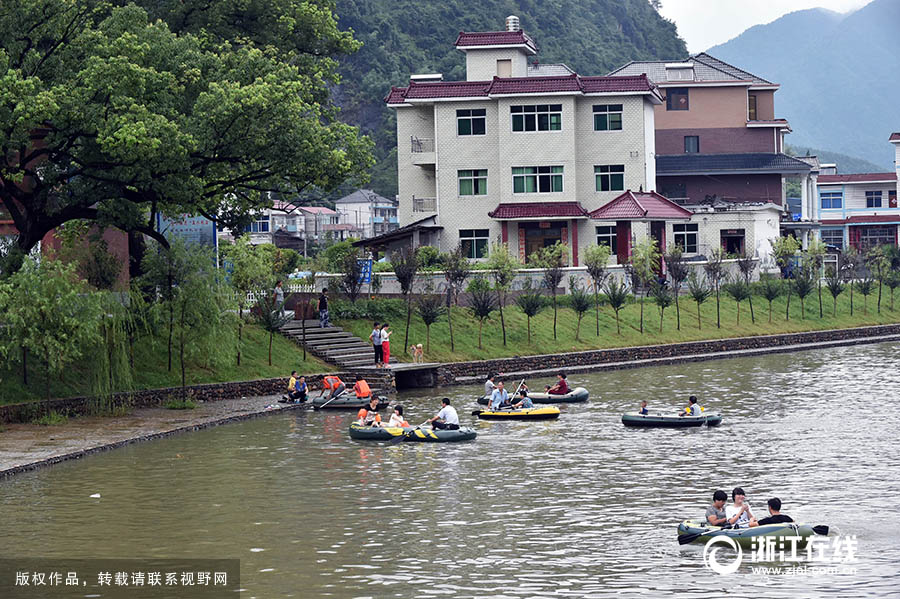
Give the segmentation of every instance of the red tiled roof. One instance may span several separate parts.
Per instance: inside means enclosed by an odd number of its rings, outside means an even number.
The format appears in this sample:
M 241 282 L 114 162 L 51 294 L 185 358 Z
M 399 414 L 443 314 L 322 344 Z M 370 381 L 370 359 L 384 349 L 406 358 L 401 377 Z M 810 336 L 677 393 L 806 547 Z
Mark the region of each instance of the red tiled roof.
M 523 30 L 517 31 L 483 32 L 460 32 L 454 46 L 458 48 L 503 45 L 526 45 L 534 54 L 538 51 L 535 43 Z
M 594 220 L 608 221 L 621 220 L 687 220 L 691 218 L 692 213 L 659 194 L 655 192 L 633 192 L 628 190 L 600 208 L 590 213 L 590 218 Z
M 872 215 L 864 215 L 852 216 L 845 219 L 824 219 L 819 222 L 823 226 L 856 225 L 883 223 L 890 222 L 900 223 L 900 214 L 886 215 L 885 214 L 877 215 Z
M 487 214 L 492 218 L 497 219 L 555 218 L 583 218 L 589 216 L 579 202 L 573 201 L 562 201 L 560 202 L 531 202 L 501 203 L 492 211 Z
M 485 97 L 493 95 L 501 95 L 531 93 L 557 93 L 562 92 L 583 93 L 651 92 L 656 88 L 645 75 L 608 77 L 583 77 L 574 74 L 566 76 L 504 78 L 495 77 L 490 81 L 436 82 L 418 83 L 412 80 L 407 88 L 393 86 L 385 101 L 389 104 L 400 104 L 408 100 L 446 98 Z
M 889 141 L 900 141 L 900 132 L 893 132 L 890 137 Z
M 871 173 L 855 174 L 833 175 L 819 175 L 817 179 L 819 184 L 840 183 L 869 182 L 896 181 L 897 177 L 896 172 L 888 173 Z

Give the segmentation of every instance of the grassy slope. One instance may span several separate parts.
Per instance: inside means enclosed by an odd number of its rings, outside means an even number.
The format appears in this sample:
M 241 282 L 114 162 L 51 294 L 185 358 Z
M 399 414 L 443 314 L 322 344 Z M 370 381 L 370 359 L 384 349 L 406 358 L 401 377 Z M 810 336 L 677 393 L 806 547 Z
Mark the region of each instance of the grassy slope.
M 199 364 L 188 363 L 186 378 L 188 384 L 234 381 L 288 376 L 291 370 L 297 370 L 302 373 L 317 373 L 334 369 L 308 354 L 304 363 L 301 348 L 278 334 L 273 338 L 272 366 L 268 366 L 268 334 L 256 325 L 247 325 L 244 329 L 244 340 L 241 366 L 237 367 L 234 361 L 216 368 L 212 368 Z M 167 372 L 167 351 L 164 343 L 154 344 L 144 343 L 135 346 L 135 358 L 134 389 L 144 389 L 180 386 L 180 365 L 176 354 L 173 359 L 173 372 Z M 42 366 L 37 360 L 29 359 L 29 387 L 23 387 L 20 368 L 15 364 L 14 370 L 0 369 L 0 404 L 16 402 L 44 397 L 44 376 Z M 70 397 L 90 394 L 89 384 L 77 367 L 71 367 L 60 381 L 55 381 L 51 386 L 52 397 Z
M 702 329 L 698 329 L 696 304 L 688 297 L 681 297 L 681 330 L 676 330 L 676 314 L 674 304 L 665 311 L 663 331 L 659 332 L 659 311 L 651 299 L 646 300 L 644 311 L 644 334 L 639 333 L 640 312 L 638 303 L 631 303 L 620 312 L 621 335 L 617 334 L 614 314 L 608 306 L 601 308 L 599 338 L 596 334 L 596 318 L 593 310 L 585 315 L 580 328 L 580 341 L 575 340 L 576 314 L 568 308 L 559 308 L 557 339 L 553 338 L 553 311 L 551 306 L 532 319 L 532 342 L 527 343 L 526 318 L 516 306 L 507 306 L 504 310 L 507 333 L 507 347 L 503 346 L 499 315 L 496 311 L 484 324 L 483 349 L 478 349 L 478 323 L 466 308 L 455 308 L 453 312 L 455 351 L 451 351 L 446 315 L 431 327 L 431 347 L 426 352 L 426 361 L 462 361 L 629 346 L 828 329 L 900 322 L 900 292 L 896 297 L 895 311 L 891 311 L 887 288 L 884 289 L 881 314 L 876 313 L 877 292 L 869 297 L 867 314 L 863 314 L 863 297 L 854 291 L 854 316 L 849 316 L 849 296 L 846 291 L 838 300 L 836 317 L 832 317 L 832 298 L 823 286 L 824 317 L 819 319 L 817 294 L 806 297 L 806 318 L 801 320 L 801 306 L 796 294 L 791 297 L 791 320 L 785 321 L 785 297 L 773 302 L 773 321 L 768 324 L 768 302 L 756 295 L 753 300 L 756 322 L 752 324 L 748 302 L 742 302 L 739 327 L 735 302 L 723 293 L 721 297 L 721 329 L 716 328 L 716 304 L 714 296 L 701 307 Z M 409 355 L 403 350 L 405 320 L 394 321 L 392 351 L 401 361 L 410 361 Z M 365 339 L 371 330 L 371 322 L 367 320 L 351 320 L 337 323 Z M 410 343 L 426 343 L 425 326 L 414 312 L 409 335 Z

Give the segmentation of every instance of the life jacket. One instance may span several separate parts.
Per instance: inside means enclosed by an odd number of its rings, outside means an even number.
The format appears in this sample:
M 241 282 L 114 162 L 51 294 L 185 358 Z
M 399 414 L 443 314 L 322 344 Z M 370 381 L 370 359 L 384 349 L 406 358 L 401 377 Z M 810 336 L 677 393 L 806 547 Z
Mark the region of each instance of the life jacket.
M 323 380 L 323 387 L 326 389 L 337 389 L 343 382 L 339 377 L 335 376 L 326 376 Z
M 381 422 L 381 416 L 375 411 L 364 408 L 360 410 L 360 414 L 365 411 L 365 415 L 361 416 L 360 421 L 365 425 L 370 425 L 376 422 Z
M 366 380 L 361 379 L 356 382 L 354 386 L 354 390 L 358 398 L 365 398 L 371 396 L 371 390 Z

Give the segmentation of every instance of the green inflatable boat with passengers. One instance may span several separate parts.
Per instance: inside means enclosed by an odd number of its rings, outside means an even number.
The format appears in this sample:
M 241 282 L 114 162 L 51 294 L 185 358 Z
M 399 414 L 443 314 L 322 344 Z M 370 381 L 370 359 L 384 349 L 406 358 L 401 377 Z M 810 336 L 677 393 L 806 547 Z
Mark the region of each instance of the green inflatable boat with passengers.
M 577 387 L 564 394 L 549 394 L 541 392 L 529 392 L 528 397 L 536 404 L 550 404 L 586 402 L 589 398 L 589 393 L 584 387 Z M 477 399 L 478 403 L 482 405 L 487 405 L 491 396 L 482 396 Z M 511 393 L 511 400 L 513 398 Z
M 769 524 L 748 528 L 724 529 L 720 527 L 707 525 L 696 521 L 686 520 L 678 525 L 678 531 L 679 544 L 705 544 L 712 538 L 724 536 L 733 540 L 743 549 L 751 549 L 754 545 L 754 540 L 764 537 L 800 537 L 796 542 L 797 549 L 805 548 L 811 536 L 815 534 L 822 534 L 827 535 L 828 527 L 824 526 L 818 526 L 814 527 L 807 524 L 795 523 L 785 523 Z M 783 546 L 789 550 L 791 541 L 786 539 Z
M 368 441 L 390 441 L 404 435 L 404 441 L 413 442 L 455 442 L 472 440 L 476 438 L 476 432 L 471 428 L 465 426 L 455 430 L 435 429 L 420 427 L 390 427 L 364 426 L 354 422 L 349 426 L 349 434 L 352 439 Z
M 635 412 L 628 412 L 623 414 L 621 419 L 623 424 L 628 427 L 661 428 L 675 428 L 698 427 L 705 425 L 712 427 L 721 424 L 722 420 L 722 416 L 717 413 L 705 413 L 698 416 L 680 416 L 673 414 L 652 413 L 645 415 Z

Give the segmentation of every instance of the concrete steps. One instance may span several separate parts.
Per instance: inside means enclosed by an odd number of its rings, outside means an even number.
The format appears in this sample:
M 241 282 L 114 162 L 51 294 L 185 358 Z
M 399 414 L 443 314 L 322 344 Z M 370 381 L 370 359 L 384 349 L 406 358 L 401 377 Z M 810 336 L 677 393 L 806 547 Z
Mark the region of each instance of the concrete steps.
M 373 348 L 367 340 L 363 340 L 337 326 L 319 327 L 319 320 L 306 320 L 305 341 L 304 336 L 303 323 L 299 321 L 290 321 L 281 328 L 281 333 L 301 346 L 305 344 L 307 351 L 328 362 L 343 368 L 374 366 Z M 396 357 L 391 357 L 391 363 L 398 363 Z

